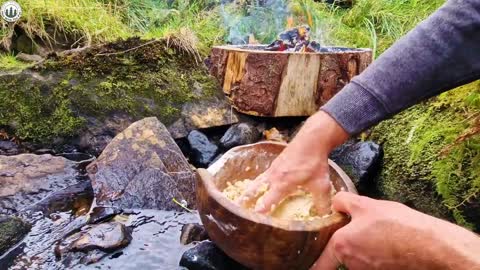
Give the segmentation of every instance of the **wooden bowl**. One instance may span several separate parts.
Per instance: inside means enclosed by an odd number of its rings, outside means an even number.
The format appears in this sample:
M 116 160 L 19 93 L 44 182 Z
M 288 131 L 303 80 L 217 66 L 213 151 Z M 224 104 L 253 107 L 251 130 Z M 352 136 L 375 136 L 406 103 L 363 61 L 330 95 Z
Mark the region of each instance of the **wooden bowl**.
M 262 142 L 255 144 L 237 147 L 230 150 L 207 170 L 199 169 L 197 180 L 197 205 L 201 219 L 211 239 L 228 255 L 240 263 L 252 269 L 298 270 L 309 269 L 322 252 L 332 234 L 338 229 L 348 223 L 349 219 L 346 215 L 339 213 L 333 213 L 329 216 L 311 221 L 290 221 L 274 218 L 241 208 L 232 202 L 221 193 L 227 186 L 227 182 L 233 183 L 239 180 L 253 179 L 267 169 L 271 163 L 285 148 L 285 144 L 269 142 Z M 350 179 L 333 161 L 329 161 L 331 180 L 336 190 L 343 190 L 356 193 L 356 189 Z

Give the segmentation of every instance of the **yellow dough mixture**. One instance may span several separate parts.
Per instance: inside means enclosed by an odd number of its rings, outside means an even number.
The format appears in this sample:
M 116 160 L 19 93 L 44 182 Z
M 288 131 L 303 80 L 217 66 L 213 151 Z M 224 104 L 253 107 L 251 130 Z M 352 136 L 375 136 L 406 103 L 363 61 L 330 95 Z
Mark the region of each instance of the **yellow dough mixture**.
M 287 220 L 298 220 L 303 221 L 308 220 L 312 220 L 319 217 L 316 212 L 313 206 L 313 199 L 311 194 L 301 190 L 299 190 L 293 194 L 282 201 L 273 211 L 270 215 L 276 218 Z M 227 187 L 223 190 L 223 194 L 229 199 L 234 202 L 238 199 L 245 190 L 249 183 L 253 180 L 248 180 L 238 181 L 233 184 L 229 183 Z M 266 188 L 261 191 L 261 193 L 265 193 L 268 189 Z M 258 200 L 262 200 L 261 196 Z

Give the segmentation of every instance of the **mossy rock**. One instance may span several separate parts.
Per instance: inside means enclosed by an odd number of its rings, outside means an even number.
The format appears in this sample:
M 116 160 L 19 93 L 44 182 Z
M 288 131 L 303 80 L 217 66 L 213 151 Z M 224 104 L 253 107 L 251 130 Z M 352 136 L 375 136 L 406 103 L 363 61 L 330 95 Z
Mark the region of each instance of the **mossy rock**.
M 466 121 L 473 118 L 478 110 L 477 106 L 480 95 L 480 82 L 475 82 L 413 107 L 389 120 L 383 122 L 374 128 L 370 137 L 384 146 L 384 168 L 381 176 L 377 184 L 380 198 L 399 201 L 428 214 L 455 222 L 475 231 L 480 231 L 480 220 L 479 216 L 480 208 L 479 198 L 480 194 L 480 140 L 479 136 L 471 136 L 464 140 L 458 139 L 461 135 L 470 132 L 477 121 Z
M 4 126 L 9 127 L 17 138 L 46 147 L 55 147 L 70 142 L 84 132 L 92 118 L 100 123 L 114 115 L 125 115 L 132 121 L 155 115 L 167 126 L 178 120 L 182 115 L 182 107 L 187 104 L 223 97 L 215 80 L 209 76 L 206 69 L 198 63 L 198 56 L 192 55 L 164 40 L 142 40 L 138 38 L 131 38 L 90 48 L 69 54 L 51 57 L 40 65 L 20 73 L 0 76 L 0 99 L 7 102 L 0 103 L 0 128 Z
M 30 225 L 19 218 L 13 217 L 0 217 L 0 256 L 10 248 L 20 241 L 26 234 L 30 231 L 31 227 Z

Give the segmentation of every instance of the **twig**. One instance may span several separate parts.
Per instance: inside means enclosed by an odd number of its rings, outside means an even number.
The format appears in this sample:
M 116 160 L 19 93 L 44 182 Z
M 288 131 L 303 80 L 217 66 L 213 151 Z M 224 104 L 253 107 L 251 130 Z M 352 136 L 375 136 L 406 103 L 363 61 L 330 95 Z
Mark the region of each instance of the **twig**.
M 109 53 L 101 53 L 94 55 L 97 56 L 103 56 L 114 55 L 123 54 L 131 51 L 136 50 L 140 48 L 151 44 L 157 42 L 161 41 L 159 40 L 153 40 L 148 42 L 147 42 L 141 45 L 128 49 L 124 51 Z

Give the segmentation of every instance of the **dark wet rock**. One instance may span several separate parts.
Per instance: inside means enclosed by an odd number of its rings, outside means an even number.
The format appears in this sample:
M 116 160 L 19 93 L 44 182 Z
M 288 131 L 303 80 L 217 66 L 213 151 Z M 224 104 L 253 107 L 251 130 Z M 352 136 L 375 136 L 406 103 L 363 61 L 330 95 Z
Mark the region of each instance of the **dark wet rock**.
M 76 184 L 80 182 L 76 168 L 76 163 L 62 157 L 58 157 L 47 155 L 22 154 L 15 156 L 0 156 L 0 213 L 8 214 L 17 212 L 44 199 L 54 192 Z
M 122 213 L 122 210 L 118 208 L 114 207 L 96 207 L 92 209 L 92 210 L 89 217 L 88 223 L 92 224 L 99 223 L 106 221 L 113 218 L 115 216 Z
M 183 255 L 180 261 L 180 266 L 186 267 L 190 270 L 234 270 L 247 269 L 242 266 L 229 257 L 211 241 L 205 241 L 200 243 L 191 249 L 187 250 Z
M 209 238 L 207 233 L 203 225 L 199 224 L 186 224 L 182 227 L 180 239 L 180 243 L 184 245 L 187 245 L 193 242 L 198 242 L 206 240 Z
M 88 179 L 85 179 L 79 183 L 54 192 L 50 194 L 45 198 L 32 206 L 26 208 L 27 211 L 40 211 L 46 215 L 50 215 L 56 212 L 61 212 L 72 211 L 73 214 L 78 215 L 86 214 L 89 210 L 94 196 L 92 186 Z
M 0 140 L 0 155 L 16 155 L 21 153 L 22 152 L 18 145 L 11 141 L 6 141 Z
M 60 254 L 60 256 L 68 252 L 86 252 L 94 250 L 100 250 L 106 252 L 110 252 L 127 246 L 132 240 L 131 230 L 123 224 L 118 222 L 110 222 L 106 223 L 84 226 L 81 231 L 68 237 L 55 248 L 56 255 Z
M 78 141 L 78 146 L 79 150 L 93 155 L 98 156 L 112 140 L 116 135 L 126 129 L 130 125 L 134 122 L 132 117 L 125 113 L 114 113 L 105 119 L 101 119 L 94 117 L 87 117 L 87 126 L 85 130 L 80 137 Z
M 227 150 L 233 147 L 247 144 L 251 144 L 256 142 L 260 139 L 261 135 L 256 127 L 248 123 L 240 123 L 229 128 L 220 141 L 222 147 Z
M 56 155 L 56 151 L 52 149 L 42 148 L 40 149 L 35 149 L 33 152 L 34 154 L 39 155 L 49 154 L 52 155 Z
M 192 161 L 195 166 L 200 167 L 207 167 L 210 163 L 216 156 L 219 150 L 217 146 L 209 140 L 207 136 L 199 131 L 195 131 L 190 132 L 188 136 L 188 140 L 192 151 Z
M 0 258 L 3 253 L 16 244 L 30 231 L 31 227 L 28 223 L 19 218 L 15 217 L 6 216 L 0 217 Z
M 16 55 L 16 58 L 21 61 L 26 62 L 39 62 L 43 60 L 43 57 L 39 56 L 41 55 L 32 54 L 20 53 Z
M 358 189 L 361 193 L 367 192 L 380 172 L 383 155 L 383 151 L 381 146 L 371 141 L 363 142 L 356 142 L 350 141 L 339 147 L 332 152 L 330 158 L 338 164 L 352 179 Z
M 121 223 L 114 222 L 113 222 L 94 225 L 90 225 L 83 227 L 81 231 L 70 236 L 60 242 L 54 249 L 57 260 L 61 260 L 63 265 L 70 267 L 79 263 L 86 265 L 98 262 L 112 252 L 125 247 L 129 245 L 132 239 L 131 229 Z
M 237 112 L 231 108 L 226 98 L 222 96 L 205 100 L 201 100 L 196 102 L 187 103 L 183 105 L 181 116 L 178 120 L 168 127 L 168 129 L 174 139 L 185 138 L 191 131 L 201 129 L 216 127 L 234 124 L 240 120 Z
M 133 124 L 115 137 L 102 153 L 99 158 L 88 166 L 87 170 L 93 185 L 98 206 L 113 206 L 121 208 L 154 209 L 170 210 L 174 209 L 183 210 L 173 202 L 174 197 L 177 201 L 187 200 L 189 207 L 195 207 L 195 176 L 187 161 L 163 124 L 159 122 L 157 118 L 153 117 L 144 119 Z
M 178 264 L 182 254 L 194 245 L 182 245 L 179 241 L 182 224 L 199 223 L 200 221 L 197 213 L 151 210 L 144 210 L 132 209 L 137 213 L 125 216 L 126 211 L 117 218 L 129 228 L 135 228 L 132 232 L 133 239 L 129 245 L 121 249 L 109 253 L 98 250 L 86 252 L 69 252 L 61 254 L 61 258 L 55 256 L 54 247 L 79 231 L 86 225 L 88 215 L 81 216 L 72 220 L 72 215 L 68 213 L 56 213 L 59 217 L 55 221 L 49 218 L 38 218 L 31 231 L 24 239 L 21 244 L 6 257 L 0 258 L 0 269 L 6 265 L 15 269 L 56 269 L 60 270 L 67 269 L 94 269 L 98 268 L 105 269 L 136 269 L 141 265 L 143 269 L 179 269 Z M 91 264 L 98 260 L 104 258 L 98 263 L 86 268 L 83 264 Z

